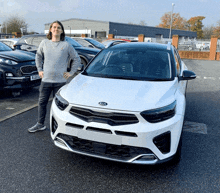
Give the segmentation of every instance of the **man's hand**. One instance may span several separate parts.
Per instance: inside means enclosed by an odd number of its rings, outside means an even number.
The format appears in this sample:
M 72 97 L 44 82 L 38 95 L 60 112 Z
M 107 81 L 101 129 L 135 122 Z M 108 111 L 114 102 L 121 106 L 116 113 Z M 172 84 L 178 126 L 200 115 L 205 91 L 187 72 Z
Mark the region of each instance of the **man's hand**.
M 67 79 L 71 76 L 69 72 L 64 72 L 63 76 L 66 80 Z
M 38 73 L 41 79 L 43 78 L 44 74 L 44 72 L 43 71 L 39 71 Z

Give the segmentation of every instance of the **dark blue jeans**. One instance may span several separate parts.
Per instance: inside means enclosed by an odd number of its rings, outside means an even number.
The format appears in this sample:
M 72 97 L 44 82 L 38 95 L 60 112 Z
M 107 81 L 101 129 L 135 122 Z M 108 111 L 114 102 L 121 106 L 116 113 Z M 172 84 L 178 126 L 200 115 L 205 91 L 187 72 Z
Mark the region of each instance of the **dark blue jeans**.
M 38 123 L 43 124 L 44 124 L 45 119 L 47 110 L 47 106 L 49 98 L 52 92 L 54 97 L 56 93 L 65 83 L 53 83 L 41 82 L 41 84 L 39 90 L 40 94 L 39 95 L 38 112 Z

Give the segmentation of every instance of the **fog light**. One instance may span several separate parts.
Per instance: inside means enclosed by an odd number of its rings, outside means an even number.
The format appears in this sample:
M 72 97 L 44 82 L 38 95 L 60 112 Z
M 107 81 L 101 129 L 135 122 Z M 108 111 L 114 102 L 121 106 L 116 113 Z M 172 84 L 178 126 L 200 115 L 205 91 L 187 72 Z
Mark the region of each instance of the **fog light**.
M 60 144 L 66 146 L 66 145 L 61 139 L 57 138 L 56 137 L 55 141 Z
M 13 77 L 13 74 L 11 73 L 6 73 L 6 76 L 9 77 Z
M 149 155 L 145 155 L 138 159 L 138 161 L 150 161 L 158 159 L 154 156 L 156 155 L 151 155 L 153 154 Z

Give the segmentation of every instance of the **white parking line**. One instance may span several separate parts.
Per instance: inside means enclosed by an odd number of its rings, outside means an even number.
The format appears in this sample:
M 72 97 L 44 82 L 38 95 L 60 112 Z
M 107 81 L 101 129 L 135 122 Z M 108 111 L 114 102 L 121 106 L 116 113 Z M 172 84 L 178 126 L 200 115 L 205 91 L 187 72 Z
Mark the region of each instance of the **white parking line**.
M 9 115 L 2 118 L 0 118 L 0 122 L 2 122 L 13 117 L 25 112 L 30 110 L 38 106 L 38 102 L 37 104 L 35 104 L 26 108 L 14 113 Z M 49 101 L 52 101 L 53 99 L 54 98 L 50 98 Z
M 204 79 L 215 80 L 217 79 L 213 77 L 204 77 Z
M 215 80 L 220 79 L 220 77 L 206 77 L 196 76 L 196 79 L 200 79 L 201 77 L 201 79 L 210 80 Z
M 14 110 L 16 108 L 8 107 L 7 106 L 6 110 Z
M 188 132 L 203 134 L 207 134 L 207 128 L 206 124 L 193 122 L 186 121 L 184 122 L 183 131 Z

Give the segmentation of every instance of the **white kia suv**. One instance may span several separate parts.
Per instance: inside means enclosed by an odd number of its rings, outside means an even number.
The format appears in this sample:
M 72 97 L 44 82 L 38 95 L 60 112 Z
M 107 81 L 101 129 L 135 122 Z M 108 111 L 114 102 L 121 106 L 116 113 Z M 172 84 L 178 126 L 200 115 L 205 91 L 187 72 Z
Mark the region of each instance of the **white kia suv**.
M 142 43 L 133 43 L 119 44 L 103 50 L 89 63 L 87 67 L 68 84 L 62 87 L 58 92 L 52 103 L 50 115 L 50 133 L 55 145 L 63 149 L 79 154 L 115 161 L 138 164 L 155 164 L 171 160 L 178 163 L 181 156 L 181 140 L 185 111 L 186 102 L 185 93 L 188 80 L 196 78 L 196 76 L 193 72 L 189 71 L 183 61 L 181 60 L 177 50 L 170 44 Z

